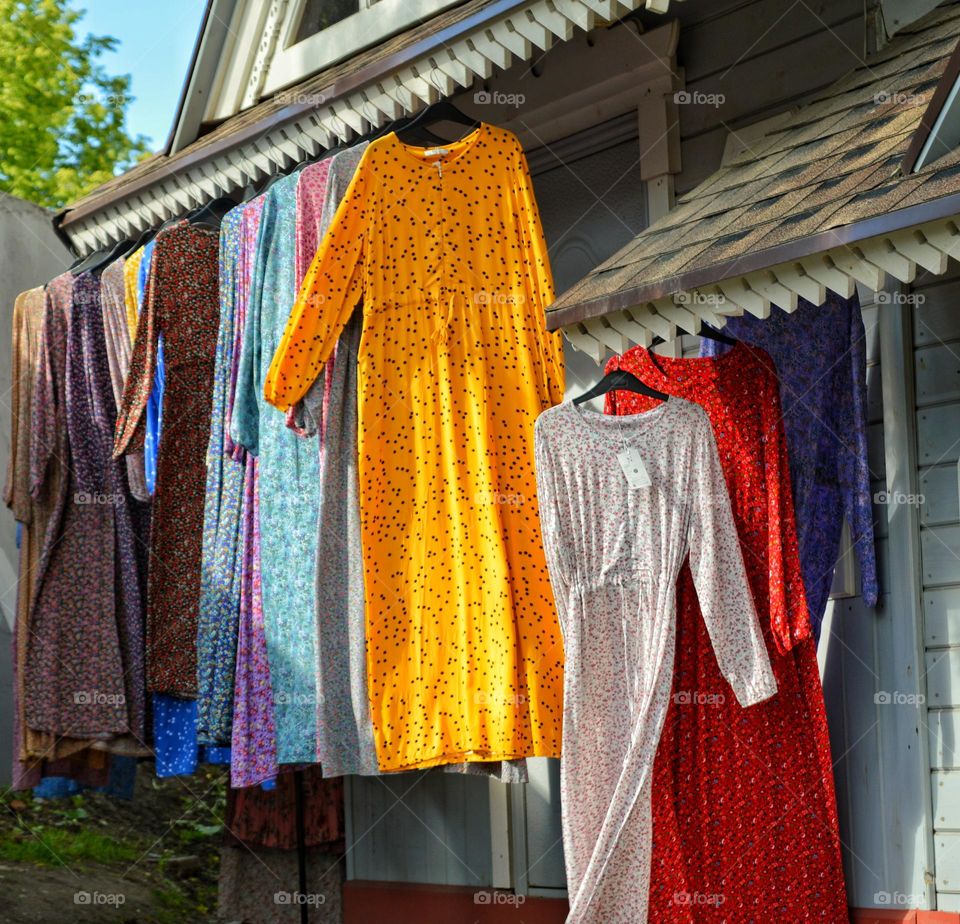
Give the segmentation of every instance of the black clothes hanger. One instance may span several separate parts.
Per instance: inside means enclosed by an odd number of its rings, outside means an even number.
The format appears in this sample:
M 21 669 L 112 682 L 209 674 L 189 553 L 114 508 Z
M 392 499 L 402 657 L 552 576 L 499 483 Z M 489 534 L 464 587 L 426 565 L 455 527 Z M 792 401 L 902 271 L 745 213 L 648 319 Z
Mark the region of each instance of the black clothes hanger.
M 98 255 L 104 253 L 104 249 L 99 249 L 83 257 L 79 255 L 67 269 L 67 271 L 73 273 L 74 270 L 78 268 L 87 261 L 91 261 Z
M 221 196 L 192 211 L 187 215 L 187 219 L 190 224 L 198 225 L 200 224 L 219 229 L 224 216 L 238 204 L 234 198 L 229 196 Z
M 419 125 L 415 126 L 407 126 L 400 129 L 403 133 L 402 143 L 411 145 L 428 147 L 439 146 L 450 143 L 447 139 L 442 138 L 424 125 Z M 397 133 L 398 139 L 401 135 Z
M 699 336 L 730 346 L 735 346 L 738 342 L 736 339 L 725 333 L 712 327 L 701 320 Z
M 70 269 L 71 275 L 78 276 L 85 272 L 96 272 L 104 268 L 119 256 L 130 244 L 129 239 L 124 239 L 108 249 L 103 249 L 96 251 L 81 262 Z
M 697 335 L 732 347 L 738 343 L 736 339 L 712 327 L 701 321 L 701 325 Z M 658 335 L 652 339 L 651 346 L 656 346 L 666 342 L 663 338 Z M 676 328 L 680 334 L 688 334 L 688 332 L 680 328 Z
M 422 109 L 408 120 L 407 128 L 422 122 L 430 124 L 440 121 L 448 121 L 467 126 L 472 129 L 478 127 L 480 122 L 464 113 L 448 99 L 442 99 L 436 103 Z
M 477 120 L 467 115 L 447 99 L 443 99 L 433 105 L 426 107 L 411 118 L 404 120 L 393 129 L 399 138 L 407 144 L 411 129 L 425 133 L 432 144 L 445 144 L 450 142 L 438 136 L 426 129 L 426 125 L 430 125 L 444 121 L 451 122 L 465 126 L 472 130 L 476 129 L 481 123 Z
M 86 271 L 98 275 L 108 266 L 121 256 L 128 248 L 131 242 L 129 239 L 124 239 L 119 242 L 91 266 L 88 266 Z
M 662 401 L 667 401 L 669 396 L 645 384 L 636 376 L 626 370 L 615 369 L 605 375 L 598 383 L 585 393 L 573 399 L 573 404 L 577 405 L 610 392 L 620 390 L 633 392 Z
M 253 198 L 263 195 L 266 191 L 287 174 L 281 173 L 276 173 L 268 176 L 264 182 L 260 186 L 256 188 Z
M 700 336 L 731 347 L 737 345 L 738 341 L 734 338 L 712 327 L 701 320 L 700 327 L 698 334 Z M 651 341 L 651 347 L 647 352 L 652 362 L 662 374 L 664 370 L 656 355 L 651 348 L 666 341 L 658 335 Z M 682 333 L 688 333 L 687 331 L 677 328 Z
M 127 258 L 147 243 L 156 233 L 158 229 L 154 228 L 150 228 L 142 232 L 138 238 L 120 255 L 123 258 Z

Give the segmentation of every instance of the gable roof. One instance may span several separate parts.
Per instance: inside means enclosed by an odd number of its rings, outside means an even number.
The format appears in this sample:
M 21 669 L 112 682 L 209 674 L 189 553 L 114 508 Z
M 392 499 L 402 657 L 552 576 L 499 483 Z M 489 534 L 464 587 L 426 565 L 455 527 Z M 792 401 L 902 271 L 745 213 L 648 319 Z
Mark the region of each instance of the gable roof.
M 615 349 L 625 339 L 638 343 L 655 333 L 675 335 L 675 322 L 696 327 L 696 316 L 715 323 L 725 314 L 768 310 L 771 302 L 791 310 L 799 294 L 822 302 L 824 287 L 850 294 L 853 281 L 874 282 L 898 263 L 893 259 L 850 250 L 854 243 L 960 213 L 954 194 L 960 196 L 960 150 L 948 151 L 917 174 L 905 173 L 902 164 L 928 105 L 947 70 L 960 36 L 960 3 L 953 0 L 904 30 L 882 53 L 834 84 L 810 103 L 733 135 L 722 167 L 678 201 L 677 206 L 561 296 L 547 313 L 550 328 L 565 327 L 575 343 L 591 337 Z M 825 263 L 819 255 L 838 247 L 849 252 Z M 887 241 L 884 250 L 897 250 Z M 775 266 L 780 274 L 765 272 Z

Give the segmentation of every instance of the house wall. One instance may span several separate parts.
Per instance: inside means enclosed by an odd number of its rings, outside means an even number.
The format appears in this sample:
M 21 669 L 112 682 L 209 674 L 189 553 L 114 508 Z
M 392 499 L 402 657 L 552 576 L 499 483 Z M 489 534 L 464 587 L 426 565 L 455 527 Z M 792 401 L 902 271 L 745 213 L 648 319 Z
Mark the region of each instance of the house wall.
M 929 786 L 918 783 L 928 773 L 924 748 L 919 748 L 916 714 L 876 700 L 877 692 L 907 690 L 906 675 L 921 683 L 921 669 L 908 642 L 915 628 L 901 601 L 912 594 L 909 584 L 890 595 L 886 509 L 878 508 L 878 550 L 883 598 L 877 611 L 866 608 L 859 594 L 830 602 L 820 652 L 833 755 L 850 905 L 933 907 Z M 673 4 L 682 25 L 678 55 L 689 93 L 723 94 L 721 105 L 678 105 L 682 172 L 675 178 L 678 195 L 692 188 L 719 167 L 728 132 L 791 107 L 847 72 L 863 57 L 865 34 L 861 0 L 796 5 L 786 10 L 771 3 L 721 0 L 712 4 Z M 415 786 L 442 827 L 415 836 L 425 851 L 398 860 L 396 846 L 421 824 L 407 810 L 390 809 L 397 795 L 377 781 L 353 781 L 352 809 L 364 838 L 355 848 L 350 878 L 483 885 L 494 873 L 480 861 L 467 873 L 462 862 L 451 862 L 439 840 L 447 839 L 455 851 L 463 838 L 496 837 L 489 827 L 490 789 L 480 780 L 445 780 L 437 776 Z M 571 165 L 536 174 L 535 185 L 559 291 L 565 288 L 632 237 L 645 223 L 638 175 L 639 151 L 635 140 Z M 564 894 L 556 762 L 531 761 L 531 783 L 512 808 L 524 814 L 524 837 L 514 841 L 514 884 L 533 894 Z M 879 311 L 873 292 L 860 292 L 868 343 L 869 451 L 873 487 L 878 493 L 887 486 Z M 579 392 L 599 377 L 602 366 L 567 346 L 568 391 Z M 960 544 L 960 529 L 937 528 L 936 537 Z M 684 338 L 680 348 L 689 353 L 697 351 L 695 338 Z M 454 786 L 466 786 L 467 800 L 449 796 Z M 956 837 L 960 842 L 960 788 L 958 784 Z M 960 690 L 960 655 L 958 651 L 954 688 Z M 927 538 L 924 546 L 932 551 L 937 539 Z
M 878 608 L 868 609 L 858 591 L 856 596 L 832 600 L 828 607 L 819 653 L 830 730 L 849 904 L 856 907 L 934 908 L 928 875 L 932 867 L 930 836 L 930 801 L 924 740 L 920 734 L 922 663 L 914 602 L 916 597 L 903 535 L 913 533 L 910 511 L 887 504 L 884 499 L 910 477 L 908 458 L 913 436 L 898 402 L 909 403 L 900 379 L 903 348 L 894 335 L 899 306 L 889 303 L 900 291 L 892 287 L 879 295 L 860 289 L 867 343 L 868 457 L 874 501 L 874 517 L 880 596 Z M 896 533 L 897 558 L 891 564 L 891 528 Z M 895 359 L 885 371 L 881 356 Z
M 682 172 L 676 181 L 678 194 L 691 190 L 718 167 L 729 131 L 788 109 L 864 62 L 865 35 L 862 0 L 838 0 L 783 4 L 757 0 L 717 0 L 708 4 L 695 2 L 670 5 L 682 23 L 677 59 L 684 72 L 686 91 L 695 98 L 721 97 L 720 105 L 692 103 L 678 106 L 681 141 Z
M 960 913 L 960 504 L 957 496 L 960 461 L 960 316 L 956 308 L 960 294 L 960 275 L 955 268 L 949 276 L 919 279 L 911 291 L 910 311 L 914 375 L 913 396 L 917 465 L 917 501 L 913 507 L 919 531 L 920 608 L 925 665 L 926 714 L 923 731 L 928 737 L 937 909 Z
M 10 403 L 12 363 L 11 333 L 14 301 L 19 292 L 45 283 L 62 271 L 72 259 L 53 231 L 49 214 L 35 205 L 0 193 L 0 328 L 4 333 L 0 339 L 0 478 L 6 473 L 10 453 L 11 415 Z M 0 505 L 0 639 L 0 788 L 10 784 L 12 730 L 10 724 L 12 713 L 12 681 L 10 659 L 10 635 L 16 603 L 17 553 L 15 521 L 5 505 Z

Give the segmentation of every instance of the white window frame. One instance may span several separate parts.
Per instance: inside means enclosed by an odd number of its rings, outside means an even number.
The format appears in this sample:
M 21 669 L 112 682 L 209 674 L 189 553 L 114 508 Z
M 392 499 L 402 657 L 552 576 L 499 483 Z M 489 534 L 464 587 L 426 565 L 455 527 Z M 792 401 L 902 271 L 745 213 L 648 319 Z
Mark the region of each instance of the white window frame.
M 308 0 L 295 0 L 288 4 L 278 46 L 273 55 L 261 94 L 269 96 L 366 48 L 379 44 L 391 36 L 429 19 L 446 9 L 459 5 L 464 0 L 360 0 L 360 11 L 299 42 L 294 41 Z

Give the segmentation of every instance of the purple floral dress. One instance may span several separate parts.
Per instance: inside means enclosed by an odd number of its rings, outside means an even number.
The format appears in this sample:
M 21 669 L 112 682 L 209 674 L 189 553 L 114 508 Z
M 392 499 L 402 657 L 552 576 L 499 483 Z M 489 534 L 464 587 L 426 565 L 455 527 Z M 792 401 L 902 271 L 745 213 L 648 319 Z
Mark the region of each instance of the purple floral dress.
M 238 360 L 247 318 L 247 306 L 264 197 L 258 197 L 244 207 L 241 222 L 240 261 L 230 387 L 227 395 L 226 426 L 228 431 L 226 444 L 235 459 L 242 460 L 245 467 L 240 541 L 241 557 L 241 588 L 234 695 L 231 759 L 231 784 L 235 787 L 249 786 L 272 780 L 278 772 L 272 689 L 264 629 L 260 580 L 260 545 L 257 460 L 240 445 L 229 440 L 229 426 L 234 402 Z
M 800 298 L 799 307 L 791 314 L 773 306 L 767 320 L 748 315 L 728 319 L 725 329 L 731 336 L 762 348 L 773 358 L 779 378 L 802 570 L 812 628 L 818 639 L 838 556 L 844 518 L 850 524 L 853 544 L 860 568 L 862 595 L 867 606 L 875 606 L 879 598 L 866 433 L 867 418 L 865 333 L 858 297 L 846 299 L 831 293 L 819 308 Z M 705 338 L 701 342 L 701 356 L 717 356 L 727 351 L 727 346 Z
M 126 700 L 131 734 L 142 743 L 145 733 L 144 595 L 140 580 L 137 551 L 148 533 L 144 521 L 150 508 L 135 501 L 130 491 L 125 461 L 112 459 L 113 434 L 117 415 L 117 406 L 110 373 L 101 296 L 96 277 L 84 273 L 75 285 L 74 314 L 81 343 L 90 417 L 95 429 L 91 430 L 90 455 L 94 464 L 89 473 L 92 477 L 91 486 L 100 487 L 107 498 L 114 498 L 116 616 L 123 662 Z M 79 454 L 74 454 L 75 465 L 79 462 Z
M 278 772 L 276 735 L 270 670 L 264 629 L 260 564 L 259 483 L 256 459 L 248 454 L 246 462 L 242 536 L 244 555 L 241 579 L 241 616 L 239 627 L 232 736 L 231 786 L 238 787 L 257 785 L 274 779 Z

